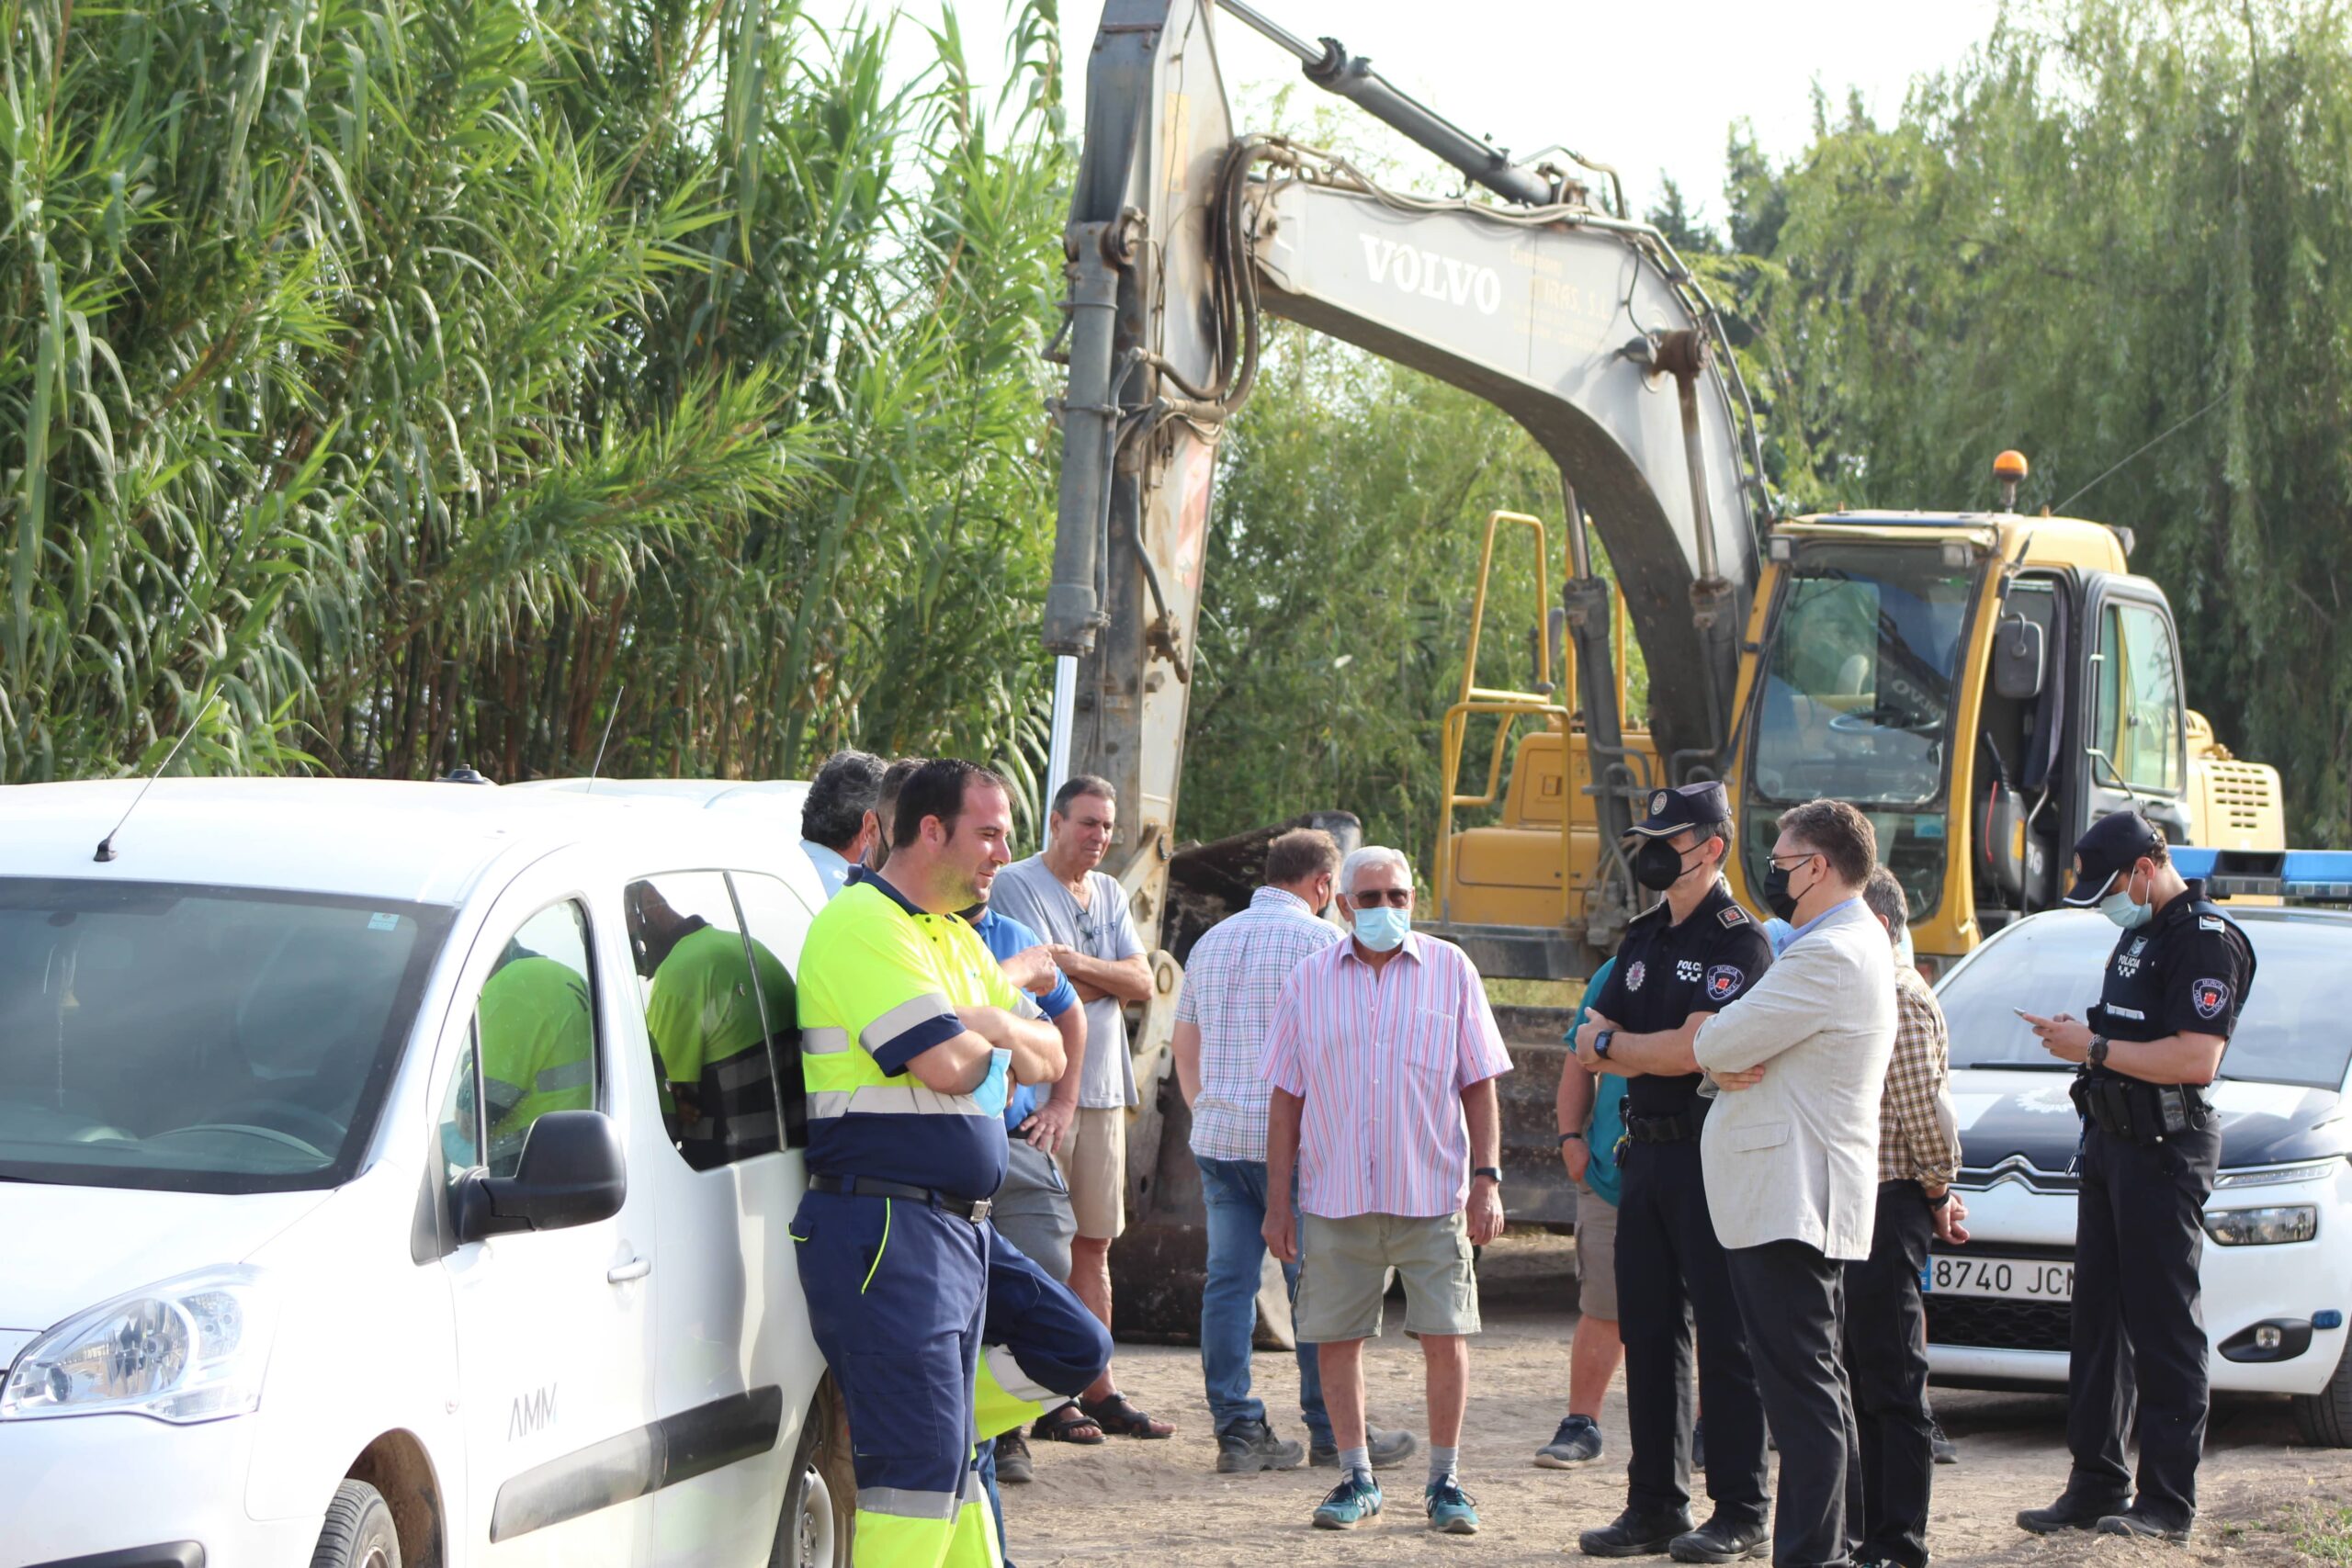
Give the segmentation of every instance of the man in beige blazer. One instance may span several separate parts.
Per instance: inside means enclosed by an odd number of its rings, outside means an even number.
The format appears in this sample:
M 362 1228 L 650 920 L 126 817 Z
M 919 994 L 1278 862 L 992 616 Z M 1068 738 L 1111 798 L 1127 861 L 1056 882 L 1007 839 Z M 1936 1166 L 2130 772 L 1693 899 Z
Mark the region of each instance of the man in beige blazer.
M 1726 1090 L 1705 1121 L 1701 1147 L 1711 1216 L 1727 1257 L 1768 1419 L 1781 1456 L 1773 1534 L 1775 1568 L 1829 1568 L 1848 1562 L 1847 1483 L 1859 1461 L 1857 1426 L 1838 1350 L 1844 1262 L 1869 1257 L 1876 1201 L 1880 1103 L 1896 1027 L 1892 952 L 1885 933 L 1860 897 L 1877 859 L 1871 822 L 1843 801 L 1813 801 L 1782 814 L 1764 891 L 1768 907 L 1795 928 L 1795 936 L 1760 981 L 1699 1029 L 1694 1058 Z

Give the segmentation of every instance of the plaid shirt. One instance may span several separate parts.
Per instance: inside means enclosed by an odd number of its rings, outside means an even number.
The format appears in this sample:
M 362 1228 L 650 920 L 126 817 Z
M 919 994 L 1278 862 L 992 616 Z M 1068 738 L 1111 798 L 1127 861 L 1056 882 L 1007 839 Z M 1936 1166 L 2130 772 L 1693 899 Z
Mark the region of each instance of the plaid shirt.
M 1915 1180 L 1930 1189 L 1943 1188 L 1957 1175 L 1961 1161 L 1960 1144 L 1948 1094 L 1949 1041 L 1946 1021 L 1929 987 L 1909 964 L 1896 968 L 1897 1029 L 1882 1100 L 1878 1173 L 1880 1181 Z
M 1177 1021 L 1194 1023 L 1201 1031 L 1201 1093 L 1193 1108 L 1190 1148 L 1204 1157 L 1265 1163 L 1270 1090 L 1261 1073 L 1260 1052 L 1268 1035 L 1283 985 L 1300 961 L 1344 937 L 1340 928 L 1317 918 L 1303 900 L 1280 888 L 1260 887 L 1246 909 L 1219 923 L 1197 941 L 1188 957 L 1177 1010 Z

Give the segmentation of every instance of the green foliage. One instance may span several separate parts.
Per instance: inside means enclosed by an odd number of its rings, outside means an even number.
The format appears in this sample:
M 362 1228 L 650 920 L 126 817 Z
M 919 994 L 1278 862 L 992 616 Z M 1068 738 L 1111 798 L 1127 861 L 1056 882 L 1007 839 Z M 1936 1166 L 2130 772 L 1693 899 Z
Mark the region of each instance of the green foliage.
M 882 30 L 860 21 L 829 36 L 783 0 L 172 0 L 130 9 L 17 0 L 0 7 L 0 141 L 9 164 L 0 262 L 0 780 L 23 781 L 139 767 L 206 709 L 191 765 L 421 775 L 468 759 L 502 778 L 585 769 L 609 720 L 615 771 L 789 774 L 837 742 L 1002 757 L 1036 750 L 1045 668 L 1028 637 L 1046 554 L 1042 342 L 1058 290 L 1059 68 L 1053 0 L 1023 6 L 1014 104 L 999 118 L 974 101 L 952 18 L 935 37 L 940 67 L 911 87 L 891 85 Z
M 2235 749 L 2281 768 L 2295 840 L 2352 843 L 2352 647 L 2344 598 L 2352 582 L 2352 39 L 2341 6 L 2183 0 L 2150 6 L 2084 1 L 2009 14 L 1963 65 L 1917 85 L 1897 123 L 1882 129 L 1851 106 L 1792 165 L 1775 170 L 1736 135 L 1730 163 L 1731 220 L 1754 385 L 1765 390 L 1771 465 L 1792 505 L 1978 506 L 1993 500 L 1989 457 L 2007 446 L 2028 451 L 2035 471 L 2022 502 L 2131 525 L 2140 541 L 2132 565 L 2165 584 L 2182 623 L 2188 694 Z

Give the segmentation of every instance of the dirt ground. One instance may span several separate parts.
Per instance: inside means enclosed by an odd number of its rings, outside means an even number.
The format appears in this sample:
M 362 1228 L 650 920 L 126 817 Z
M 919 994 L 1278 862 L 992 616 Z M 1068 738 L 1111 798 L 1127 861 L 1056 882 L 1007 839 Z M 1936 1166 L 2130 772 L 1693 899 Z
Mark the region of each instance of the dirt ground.
M 1626 1434 L 1621 1376 L 1600 1416 L 1608 1446 L 1601 1460 L 1573 1472 L 1536 1469 L 1531 1459 L 1564 1416 L 1573 1292 L 1566 1240 L 1508 1238 L 1482 1260 L 1486 1333 L 1473 1341 L 1470 1404 L 1463 1448 L 1464 1483 L 1477 1501 L 1484 1529 L 1473 1539 L 1432 1535 L 1421 1517 L 1422 1456 L 1383 1474 L 1387 1511 L 1352 1533 L 1312 1530 L 1307 1518 L 1335 1472 L 1310 1469 L 1243 1477 L 1220 1476 L 1194 1348 L 1121 1344 L 1114 1369 L 1125 1392 L 1179 1428 L 1168 1441 L 1116 1439 L 1093 1450 L 1038 1443 L 1035 1483 L 1004 1488 L 1009 1554 L 1023 1568 L 1099 1562 L 1155 1563 L 1166 1568 L 1476 1560 L 1487 1567 L 1577 1561 L 1577 1532 L 1607 1522 L 1623 1506 Z M 2200 1482 L 2204 1511 L 2198 1538 L 2185 1550 L 2103 1537 L 2029 1538 L 2013 1526 L 2017 1510 L 2050 1501 L 2065 1476 L 2062 1396 L 1937 1391 L 1936 1411 L 1962 1454 L 1959 1465 L 1938 1468 L 1929 1545 L 1937 1563 L 2155 1565 L 2352 1564 L 2352 1451 L 2303 1447 L 2284 1401 L 2225 1399 L 2214 1412 Z M 1385 1334 L 1365 1356 L 1370 1407 L 1378 1425 L 1408 1427 L 1426 1443 L 1418 1348 L 1401 1335 L 1401 1311 L 1392 1300 Z M 1280 1435 L 1305 1438 L 1289 1357 L 1260 1352 L 1256 1382 Z

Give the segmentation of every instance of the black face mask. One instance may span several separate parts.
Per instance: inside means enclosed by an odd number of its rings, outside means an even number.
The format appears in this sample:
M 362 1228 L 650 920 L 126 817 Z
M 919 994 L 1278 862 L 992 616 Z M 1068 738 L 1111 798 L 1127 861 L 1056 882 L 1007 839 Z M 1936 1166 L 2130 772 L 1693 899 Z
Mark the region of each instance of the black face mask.
M 1685 872 L 1685 853 L 1675 849 L 1664 839 L 1651 839 L 1644 843 L 1633 857 L 1632 867 L 1635 878 L 1644 887 L 1659 892 L 1666 891 L 1680 880 Z
M 1768 909 L 1773 916 L 1785 921 L 1793 922 L 1799 901 L 1790 889 L 1789 885 L 1793 869 L 1775 863 L 1769 867 L 1764 882 L 1763 896 Z

